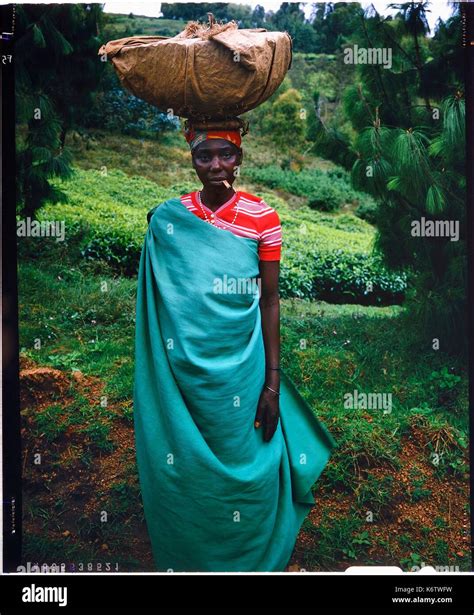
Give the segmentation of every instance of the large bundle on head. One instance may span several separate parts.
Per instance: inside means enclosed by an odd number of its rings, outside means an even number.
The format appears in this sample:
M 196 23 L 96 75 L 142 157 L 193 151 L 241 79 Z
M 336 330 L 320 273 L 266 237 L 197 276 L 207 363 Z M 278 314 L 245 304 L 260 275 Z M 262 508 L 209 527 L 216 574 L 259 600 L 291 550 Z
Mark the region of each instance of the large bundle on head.
M 268 32 L 264 29 L 238 29 L 237 23 L 216 24 L 211 15 L 209 28 L 196 22 L 189 22 L 184 31 L 174 37 L 152 36 L 130 37 L 111 41 L 101 47 L 98 53 L 111 60 L 124 87 L 138 97 L 164 111 L 171 109 L 174 115 L 198 118 L 225 118 L 239 115 L 263 103 L 278 88 L 291 64 L 292 54 L 292 40 L 287 32 Z

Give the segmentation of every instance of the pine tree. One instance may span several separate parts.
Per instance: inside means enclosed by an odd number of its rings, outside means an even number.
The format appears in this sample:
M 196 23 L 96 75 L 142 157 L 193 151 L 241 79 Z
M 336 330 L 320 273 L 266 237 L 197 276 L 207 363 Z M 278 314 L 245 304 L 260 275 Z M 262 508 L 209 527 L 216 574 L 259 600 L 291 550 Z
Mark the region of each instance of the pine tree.
M 17 37 L 15 45 L 16 116 L 18 137 L 17 150 L 17 188 L 18 212 L 35 218 L 35 212 L 47 201 L 56 202 L 65 196 L 48 182 L 53 177 L 69 177 L 72 173 L 72 155 L 65 145 L 67 130 L 78 123 L 91 103 L 93 92 L 103 68 L 96 52 L 101 43 L 98 37 L 102 10 L 102 5 L 38 5 L 29 4 L 17 6 Z
M 441 105 L 441 125 L 437 131 L 427 130 L 422 127 L 405 129 L 384 127 L 377 118 L 374 124 L 361 132 L 356 143 L 359 157 L 353 168 L 353 182 L 356 187 L 367 190 L 377 197 L 380 203 L 377 218 L 377 235 L 375 248 L 383 257 L 388 266 L 395 269 L 404 268 L 412 271 L 411 288 L 407 298 L 407 306 L 422 325 L 430 339 L 439 338 L 444 349 L 453 351 L 465 347 L 466 299 L 465 190 L 464 163 L 465 131 L 465 106 L 462 91 L 457 91 L 454 95 L 448 96 Z M 454 242 L 449 236 L 421 237 L 413 234 L 414 225 L 421 220 L 430 221 L 452 221 L 459 226 L 460 238 Z
M 376 217 L 377 235 L 375 247 L 390 268 L 408 270 L 411 274 L 411 289 L 405 302 L 413 321 L 419 323 L 428 339 L 440 338 L 442 348 L 455 351 L 466 350 L 465 317 L 466 311 L 465 180 L 464 156 L 465 132 L 463 81 L 463 58 L 460 48 L 461 26 L 459 8 L 446 24 L 439 23 L 434 37 L 428 40 L 426 15 L 428 3 L 397 5 L 401 12 L 393 19 L 382 18 L 371 6 L 349 43 L 368 48 L 392 49 L 392 66 L 383 67 L 379 64 L 360 64 L 354 67 L 357 79 L 343 93 L 343 109 L 357 135 L 353 142 L 338 138 L 333 126 L 312 126 L 312 138 L 319 138 L 319 150 L 337 160 L 342 155 L 336 151 L 336 142 L 357 156 L 352 168 L 353 187 L 372 193 L 380 203 Z M 445 220 L 459 224 L 460 234 L 459 241 L 451 241 L 449 237 L 417 237 L 413 235 L 414 222 L 422 220 L 435 222 Z

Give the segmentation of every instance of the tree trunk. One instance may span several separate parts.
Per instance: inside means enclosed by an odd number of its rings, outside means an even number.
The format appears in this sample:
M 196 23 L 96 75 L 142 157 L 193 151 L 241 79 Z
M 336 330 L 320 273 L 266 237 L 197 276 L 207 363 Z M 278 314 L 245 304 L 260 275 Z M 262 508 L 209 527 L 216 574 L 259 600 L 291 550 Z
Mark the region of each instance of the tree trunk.
M 36 204 L 34 199 L 29 189 L 24 196 L 24 203 L 23 214 L 25 218 L 36 219 Z
M 420 89 L 422 86 L 422 66 L 420 50 L 419 46 L 418 37 L 416 31 L 414 31 L 414 40 L 415 46 L 416 64 L 420 81 Z M 429 97 L 423 96 L 426 105 L 430 113 L 432 113 L 432 109 Z
M 60 137 L 60 151 L 62 151 L 64 147 L 67 133 L 68 130 L 65 123 L 63 123 L 61 128 Z

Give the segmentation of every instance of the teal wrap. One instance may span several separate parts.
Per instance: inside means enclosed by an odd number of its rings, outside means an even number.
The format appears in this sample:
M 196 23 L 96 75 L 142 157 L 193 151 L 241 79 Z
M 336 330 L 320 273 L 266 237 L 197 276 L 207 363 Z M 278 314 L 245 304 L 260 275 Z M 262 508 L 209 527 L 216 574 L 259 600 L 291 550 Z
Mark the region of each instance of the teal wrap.
M 160 571 L 283 571 L 289 560 L 302 522 L 314 504 L 311 488 L 323 470 L 336 443 L 282 370 L 281 375 L 280 420 L 274 436 L 268 443 L 263 441 L 263 429 L 254 428 L 254 420 L 265 377 L 265 358 L 258 293 L 254 284 L 259 274 L 258 242 L 209 225 L 191 212 L 175 197 L 159 205 L 152 214 L 140 258 L 136 311 L 134 417 L 136 452 L 142 498 L 156 569 Z

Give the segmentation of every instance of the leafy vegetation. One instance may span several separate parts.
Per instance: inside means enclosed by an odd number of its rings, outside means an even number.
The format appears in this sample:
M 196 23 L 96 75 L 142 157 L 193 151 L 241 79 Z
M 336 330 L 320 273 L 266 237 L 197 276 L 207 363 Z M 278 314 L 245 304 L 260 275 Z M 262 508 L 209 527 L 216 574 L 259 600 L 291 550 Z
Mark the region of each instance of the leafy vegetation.
M 310 207 L 327 211 L 337 211 L 347 204 L 357 207 L 363 204 L 367 207 L 375 207 L 375 201 L 367 194 L 354 190 L 351 185 L 349 174 L 342 169 L 338 168 L 325 171 L 318 169 L 306 169 L 297 173 L 274 166 L 269 166 L 262 168 L 249 168 L 244 171 L 255 182 L 271 188 L 279 188 L 296 195 L 305 197 Z
M 326 216 L 320 223 L 312 217 L 310 209 L 301 208 L 291 212 L 283 200 L 270 193 L 261 194 L 278 211 L 285 226 L 285 246 L 282 259 L 281 292 L 283 297 L 317 298 L 339 302 L 357 302 L 365 304 L 385 304 L 402 302 L 407 283 L 406 273 L 388 273 L 377 258 L 370 253 L 373 231 L 369 225 L 357 221 L 353 216 L 340 217 L 339 228 L 333 228 L 333 219 Z M 185 185 L 175 186 L 171 192 L 139 177 L 129 178 L 121 171 L 88 171 L 76 170 L 73 181 L 60 183 L 61 190 L 68 196 L 68 203 L 43 207 L 38 219 L 61 219 L 65 222 L 68 245 L 84 258 L 104 260 L 117 271 L 129 275 L 136 274 L 146 227 L 146 213 L 154 206 L 169 198 L 170 194 L 186 193 L 192 187 Z
M 119 131 L 125 134 L 141 137 L 157 138 L 164 130 L 175 130 L 179 128 L 179 120 L 175 117 L 170 117 L 138 98 L 121 89 L 114 88 L 105 92 L 99 93 L 96 98 L 95 104 L 84 119 L 84 125 L 90 127 L 101 127 L 111 131 Z

